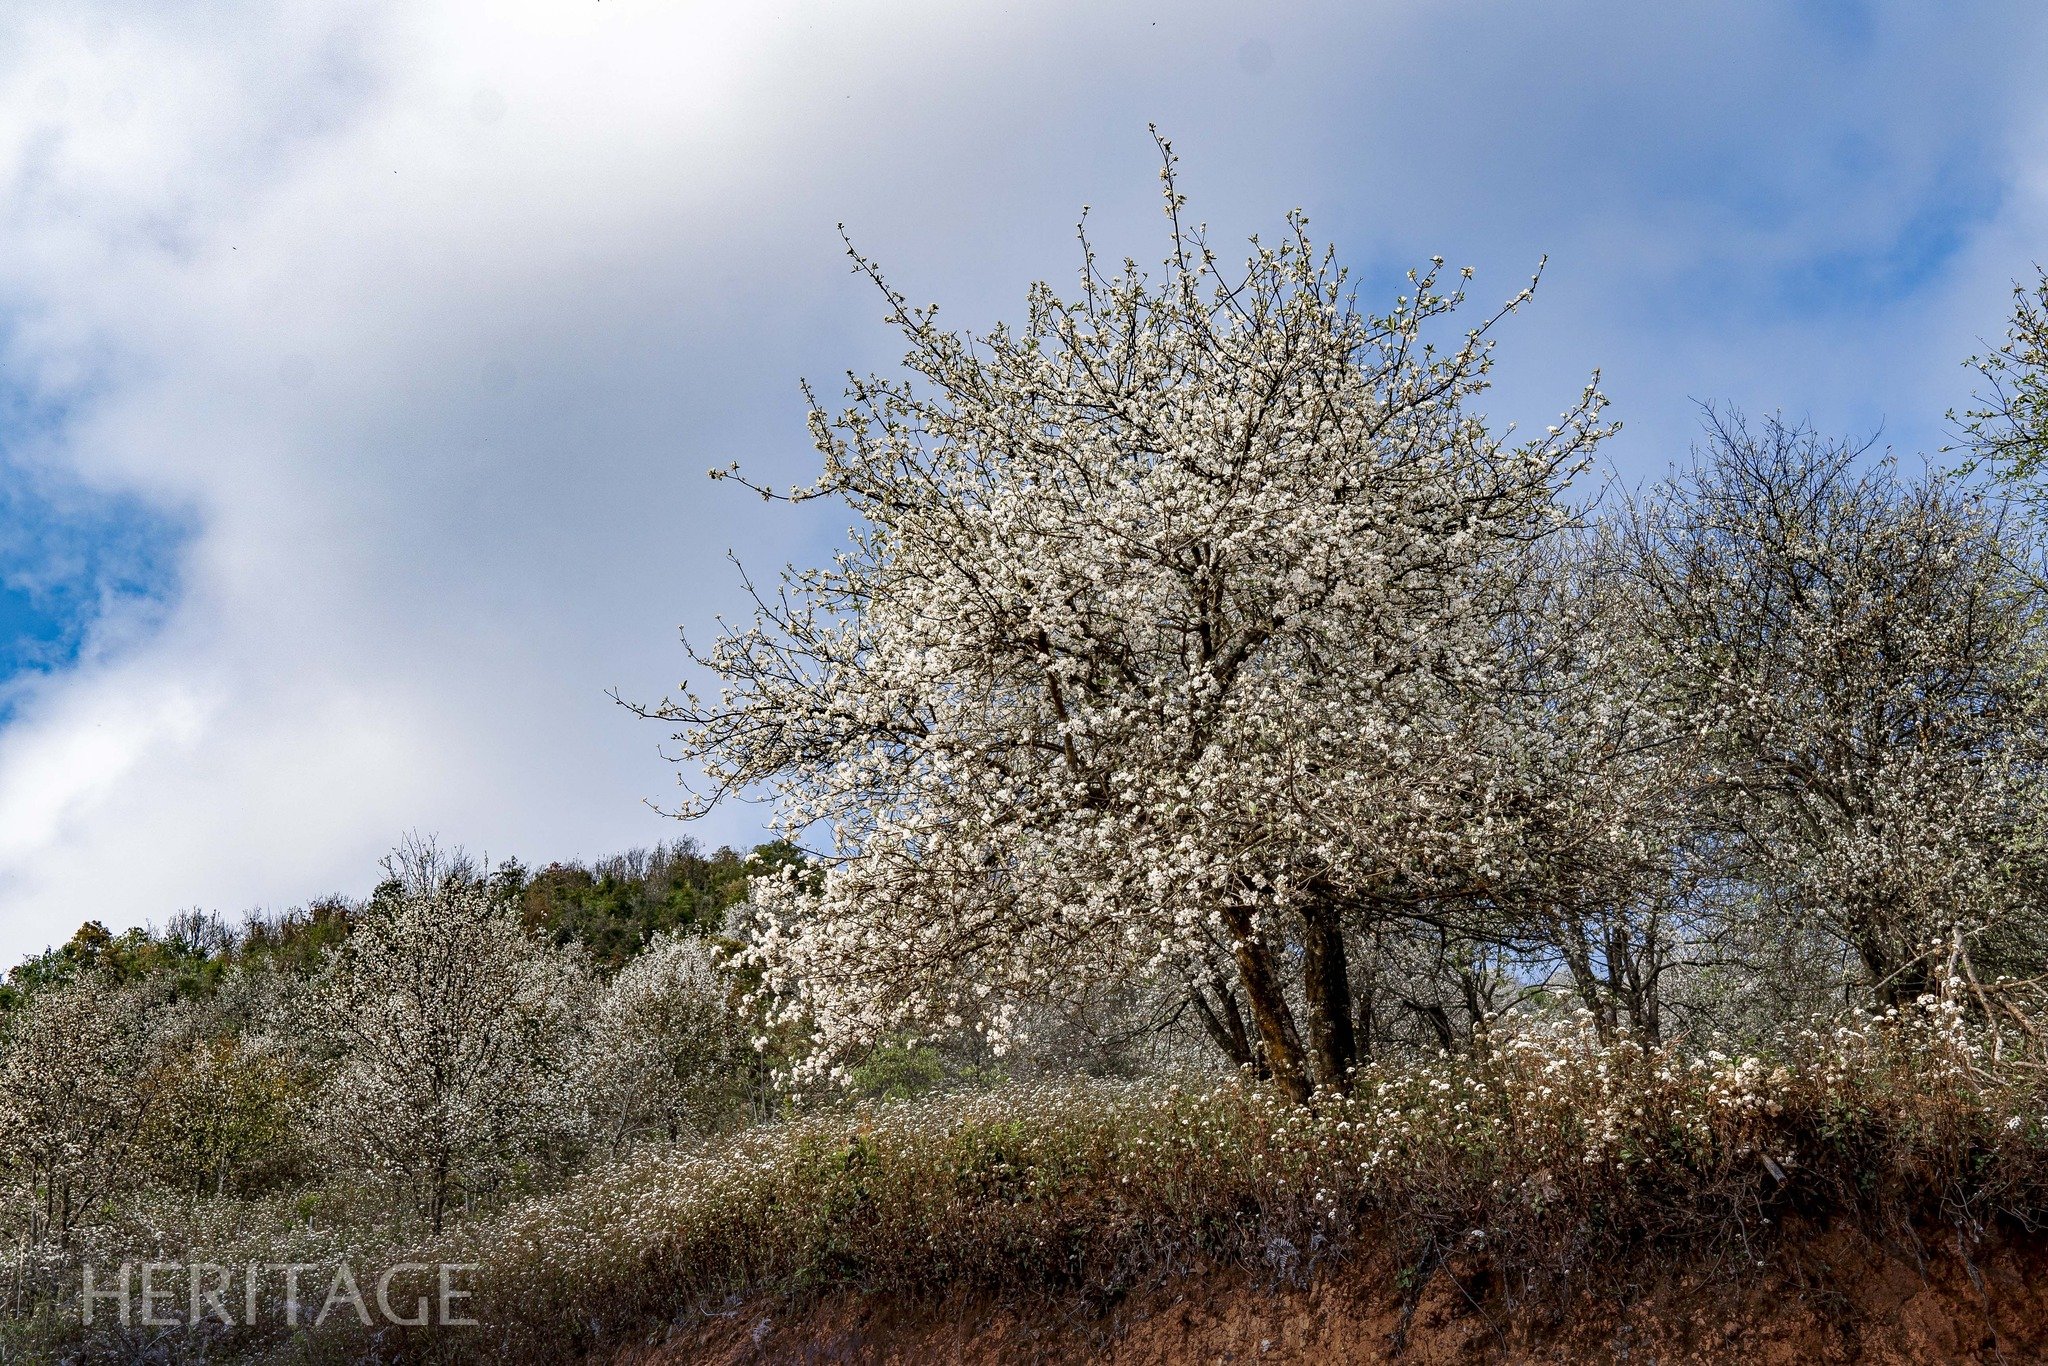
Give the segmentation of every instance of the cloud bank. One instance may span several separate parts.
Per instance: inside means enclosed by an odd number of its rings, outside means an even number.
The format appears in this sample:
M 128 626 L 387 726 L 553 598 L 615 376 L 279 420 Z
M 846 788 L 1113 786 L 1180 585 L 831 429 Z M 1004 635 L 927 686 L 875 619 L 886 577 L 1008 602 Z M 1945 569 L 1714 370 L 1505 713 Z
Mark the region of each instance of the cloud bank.
M 1497 413 L 1539 423 L 1598 366 L 1628 428 L 1611 449 L 1620 475 L 1638 478 L 1684 452 L 1697 400 L 1731 400 L 1929 451 L 1969 383 L 1958 362 L 1999 327 L 2006 283 L 2048 252 L 2048 15 L 2021 0 L 1948 14 L 1904 3 L 1649 7 L 1616 3 L 1205 6 L 705 5 L 666 0 L 143 5 L 106 0 L 0 18 L 0 585 L 21 602 L 0 699 L 0 956 L 39 950 L 89 917 L 130 925 L 196 904 L 230 911 L 367 886 L 378 854 L 409 828 L 536 861 L 690 834 L 642 805 L 674 790 L 654 732 L 605 697 L 661 695 L 686 667 L 675 634 L 744 608 L 729 549 L 758 571 L 817 554 L 838 528 L 704 479 L 731 458 L 779 484 L 812 469 L 795 383 L 889 363 L 878 303 L 845 269 L 835 225 L 963 326 L 1015 315 L 1027 280 L 1070 276 L 1080 206 L 1105 252 L 1151 258 L 1162 248 L 1148 121 L 1176 138 L 1196 210 L 1228 241 L 1303 206 L 1376 291 L 1432 253 L 1478 267 L 1477 299 L 1508 296 L 1547 252 L 1546 287 L 1504 342 Z M 694 832 L 711 842 L 752 840 L 756 813 L 737 809 Z

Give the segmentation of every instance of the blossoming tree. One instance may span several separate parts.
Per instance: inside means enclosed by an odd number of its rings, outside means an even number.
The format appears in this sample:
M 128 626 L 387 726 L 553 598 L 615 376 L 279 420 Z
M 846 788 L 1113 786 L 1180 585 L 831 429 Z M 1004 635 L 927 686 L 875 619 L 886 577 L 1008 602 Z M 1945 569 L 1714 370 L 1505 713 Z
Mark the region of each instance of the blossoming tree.
M 1772 938 L 1815 924 L 1853 957 L 1865 987 L 1884 1003 L 1910 1002 L 1927 989 L 1942 955 L 2017 973 L 2041 971 L 2043 864 L 2035 832 L 2045 749 L 2038 683 L 2048 623 L 2027 548 L 1996 505 L 1942 474 L 1907 481 L 1889 464 L 1773 420 L 1758 427 L 1716 414 L 1702 460 L 1636 511 L 1631 534 L 1650 606 L 1643 623 L 1656 648 L 1652 667 L 1697 738 L 1702 824 L 1722 853 L 1724 875 L 1740 878 L 1777 919 Z
M 1298 215 L 1277 246 L 1257 242 L 1242 273 L 1224 269 L 1184 210 L 1164 143 L 1171 252 L 1157 281 L 1130 262 L 1106 272 L 1087 244 L 1077 297 L 1034 286 L 1022 325 L 973 336 L 940 328 L 935 307 L 914 307 L 855 252 L 909 345 L 906 380 L 854 379 L 842 412 L 811 406 L 823 474 L 794 498 L 841 498 L 859 522 L 830 566 L 791 571 L 755 617 L 696 656 L 724 685 L 643 710 L 679 723 L 683 753 L 711 776 L 692 812 L 729 793 L 767 793 L 783 832 L 818 844 L 823 878 L 789 874 L 754 887 L 755 955 L 787 1018 L 805 1021 L 825 1067 L 846 1047 L 893 1032 L 977 1028 L 1006 1043 L 1021 1002 L 1098 978 L 1181 971 L 1212 953 L 1211 1003 L 1247 1018 L 1263 1062 L 1292 1096 L 1343 1084 L 1357 1054 L 1344 929 L 1466 862 L 1432 846 L 1448 802 L 1470 805 L 1470 784 L 1430 781 L 1428 764 L 1451 759 L 1429 720 L 1448 694 L 1487 685 L 1522 551 L 1569 521 L 1557 493 L 1605 430 L 1592 384 L 1543 436 L 1512 442 L 1470 410 L 1491 368 L 1490 319 L 1439 351 L 1429 340 L 1463 299 L 1434 264 L 1384 316 L 1357 310 L 1345 271 L 1311 242 Z
M 440 1231 L 452 1197 L 503 1169 L 564 1128 L 574 1111 L 562 1065 L 575 1045 L 575 1024 L 587 985 L 581 960 L 526 933 L 515 906 L 488 885 L 467 876 L 390 886 L 373 904 L 317 980 L 306 1005 L 306 1023 L 336 1056 L 322 1105 L 322 1125 L 348 1156 L 365 1167 L 412 1184 L 431 1228 Z
M 1998 348 L 1969 362 L 1982 380 L 1976 406 L 1955 420 L 1974 459 L 2037 513 L 2048 508 L 2048 491 L 2043 488 L 2043 476 L 2048 473 L 2048 274 L 2031 287 L 2014 285 L 2013 310 L 2006 334 Z
M 36 992 L 6 1020 L 0 1044 L 0 1171 L 16 1178 L 26 1207 L 29 1241 L 68 1239 L 75 1223 L 118 1187 L 129 1169 L 148 1094 L 141 1082 L 148 1044 L 139 1000 L 101 978 L 90 974 Z
M 672 932 L 658 935 L 611 979 L 592 1017 L 584 1058 L 588 1089 L 599 1130 L 615 1146 L 642 1132 L 677 1138 L 685 1131 L 707 1127 L 729 1116 L 746 1100 L 755 1064 L 749 1021 L 735 1006 L 736 987 L 719 970 L 713 946 L 701 937 Z

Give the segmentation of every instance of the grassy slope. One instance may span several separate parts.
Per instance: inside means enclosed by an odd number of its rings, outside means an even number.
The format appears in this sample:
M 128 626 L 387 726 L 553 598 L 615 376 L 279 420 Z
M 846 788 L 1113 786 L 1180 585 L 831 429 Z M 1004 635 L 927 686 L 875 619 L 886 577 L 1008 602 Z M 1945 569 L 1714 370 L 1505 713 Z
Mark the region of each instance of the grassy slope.
M 707 1341 L 738 1305 L 798 1314 L 877 1291 L 897 1305 L 1061 1303 L 1084 1317 L 1198 1276 L 1233 1275 L 1271 1287 L 1307 1283 L 1319 1272 L 1366 1265 L 1408 1300 L 1481 1267 L 1493 1311 L 1535 1322 L 1622 1274 L 1659 1264 L 1702 1285 L 1748 1283 L 1783 1270 L 1778 1234 L 1786 1221 L 1838 1230 L 1937 1229 L 1966 1249 L 2033 1221 L 2048 1198 L 2048 1121 L 2034 1072 L 1990 1068 L 1945 1015 L 1900 1024 L 1877 1022 L 1791 1043 L 1779 1063 L 1603 1046 L 1569 1027 L 1498 1040 L 1473 1057 L 1412 1061 L 1362 1075 L 1355 1094 L 1305 1113 L 1252 1086 L 1072 1083 L 819 1113 L 688 1148 L 649 1150 L 485 1221 L 416 1256 L 482 1263 L 478 1328 L 432 1340 L 385 1338 L 382 1349 L 404 1359 L 563 1361 L 648 1341 Z

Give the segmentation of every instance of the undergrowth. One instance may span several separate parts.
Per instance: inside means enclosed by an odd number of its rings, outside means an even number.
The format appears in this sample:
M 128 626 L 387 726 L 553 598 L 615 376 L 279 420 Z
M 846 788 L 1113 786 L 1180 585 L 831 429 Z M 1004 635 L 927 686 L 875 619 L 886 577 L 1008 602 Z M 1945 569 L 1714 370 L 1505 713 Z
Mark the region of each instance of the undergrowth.
M 1406 1285 L 1419 1286 L 1453 1253 L 1484 1251 L 1510 1301 L 1534 1307 L 1629 1257 L 1656 1249 L 1717 1275 L 1764 1264 L 1780 1221 L 1793 1214 L 1944 1223 L 1973 1238 L 2002 1223 L 2032 1224 L 2048 1195 L 2048 1089 L 2033 1067 L 1991 1060 L 1952 1007 L 1930 1001 L 1906 1017 L 1867 1018 L 1786 1038 L 1768 1054 L 1737 1056 L 1599 1040 L 1581 1023 L 1501 1031 L 1467 1055 L 1402 1060 L 1362 1069 L 1352 1093 L 1300 1109 L 1250 1081 L 1066 1082 L 852 1107 L 763 1126 L 702 1146 L 647 1150 L 409 1254 L 409 1260 L 478 1263 L 475 1329 L 334 1336 L 293 1350 L 397 1360 L 562 1361 L 606 1345 L 688 1334 L 705 1316 L 752 1294 L 796 1302 L 837 1290 L 883 1290 L 903 1298 L 967 1292 L 1078 1297 L 1102 1303 L 1181 1273 L 1231 1266 L 1292 1282 L 1367 1245 L 1399 1256 Z

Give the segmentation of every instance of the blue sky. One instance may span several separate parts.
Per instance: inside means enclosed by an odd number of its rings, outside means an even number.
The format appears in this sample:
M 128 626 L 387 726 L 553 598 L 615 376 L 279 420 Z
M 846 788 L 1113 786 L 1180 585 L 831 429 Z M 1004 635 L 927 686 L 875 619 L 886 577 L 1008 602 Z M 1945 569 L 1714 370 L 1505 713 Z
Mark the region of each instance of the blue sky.
M 11 443 L 63 431 L 61 416 L 24 409 L 5 414 L 0 427 L 0 726 L 12 714 L 14 700 L 45 678 L 76 668 L 87 653 L 109 644 L 104 629 L 116 622 L 126 623 L 129 635 L 148 631 L 175 603 L 180 558 L 189 529 L 177 511 L 115 490 L 84 488 L 59 469 L 43 468 L 9 454 Z
M 1702 401 L 1788 411 L 1829 431 L 1932 453 L 1970 385 L 1961 361 L 1999 330 L 2010 282 L 2048 251 L 2048 10 L 2031 0 L 1941 7 L 1832 0 L 1649 6 L 1612 0 L 1322 4 L 708 5 L 679 0 L 321 0 L 298 6 L 74 0 L 0 16 L 0 957 L 59 941 L 87 915 L 126 925 L 198 904 L 231 912 L 367 887 L 379 852 L 414 828 L 499 856 L 587 856 L 684 832 L 646 808 L 674 790 L 659 740 L 605 699 L 665 692 L 686 667 L 675 636 L 742 607 L 728 548 L 759 569 L 815 555 L 836 531 L 829 514 L 769 508 L 703 476 L 732 458 L 781 483 L 812 468 L 795 383 L 890 363 L 877 304 L 844 269 L 835 224 L 962 326 L 1014 315 L 1028 280 L 1071 278 L 1080 206 L 1107 254 L 1163 251 L 1148 121 L 1176 139 L 1194 209 L 1226 241 L 1303 209 L 1361 275 L 1368 299 L 1434 253 L 1476 268 L 1475 305 L 1510 296 L 1547 253 L 1544 289 L 1503 334 L 1493 416 L 1541 425 L 1597 368 L 1623 422 L 1609 473 L 1633 482 L 1684 456 Z M 750 839 L 752 812 L 734 810 L 694 832 L 709 842 Z

